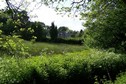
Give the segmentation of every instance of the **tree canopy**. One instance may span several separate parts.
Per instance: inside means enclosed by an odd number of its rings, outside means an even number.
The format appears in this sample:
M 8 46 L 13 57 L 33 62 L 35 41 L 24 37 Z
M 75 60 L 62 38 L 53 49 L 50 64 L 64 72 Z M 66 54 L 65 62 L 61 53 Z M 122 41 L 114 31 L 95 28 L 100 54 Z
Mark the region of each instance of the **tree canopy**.
M 122 3 L 126 4 L 126 1 L 124 0 L 70 0 L 70 1 L 68 0 L 29 0 L 31 1 L 25 0 L 2 0 L 6 2 L 8 8 L 10 9 L 14 9 L 15 8 L 20 9 L 24 7 L 25 8 L 27 8 L 31 3 L 35 3 L 38 4 L 34 6 L 40 5 L 38 6 L 41 6 L 43 4 L 50 6 L 50 5 L 54 4 L 56 8 L 60 7 L 60 8 L 64 9 L 63 8 L 67 11 L 70 11 L 72 9 L 83 10 L 81 9 L 85 10 L 83 9 L 88 9 L 89 6 L 87 5 L 92 4 L 92 6 L 94 6 L 98 8 L 99 6 L 102 11 L 103 9 L 108 7 L 109 6 L 113 4 L 114 5 L 115 3 L 115 5 L 119 3 L 120 2 L 124 2 Z M 72 5 L 68 6 L 61 4 L 64 2 L 68 2 L 69 1 L 69 3 Z M 18 1 L 19 4 L 18 5 L 16 4 Z M 15 12 L 15 10 L 12 10 L 12 12 Z
M 99 6 L 98 7 L 96 3 L 93 3 L 92 5 L 91 3 L 90 9 L 91 11 L 86 12 L 88 13 L 82 13 L 82 17 L 85 17 L 86 23 L 83 25 L 88 28 L 85 31 L 85 42 L 88 42 L 86 43 L 92 46 L 95 46 L 103 48 L 115 48 L 117 52 L 119 50 L 126 51 L 126 21 L 124 18 L 126 17 L 126 5 L 120 0 L 114 0 L 114 2 L 113 3 L 109 3 L 108 7 L 107 5 L 107 10 L 104 6 L 104 9 L 100 7 L 102 7 L 101 5 L 103 4 L 99 4 Z M 95 4 L 96 4 L 96 8 L 95 5 Z

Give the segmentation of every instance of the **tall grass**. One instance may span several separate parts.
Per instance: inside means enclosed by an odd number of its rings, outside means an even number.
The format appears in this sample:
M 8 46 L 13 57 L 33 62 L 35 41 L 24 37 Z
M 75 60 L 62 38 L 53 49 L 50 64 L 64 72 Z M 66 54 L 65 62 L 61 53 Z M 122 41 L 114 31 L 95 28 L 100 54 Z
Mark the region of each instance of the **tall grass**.
M 38 42 L 34 43 L 28 42 L 24 42 L 25 45 L 29 47 L 28 53 L 29 52 L 32 56 L 39 55 L 48 54 L 46 55 L 59 54 L 63 54 L 68 52 L 72 52 L 81 51 L 85 49 L 86 48 L 82 45 L 74 45 L 66 44 L 56 43 L 58 44 L 54 43 L 50 43 Z

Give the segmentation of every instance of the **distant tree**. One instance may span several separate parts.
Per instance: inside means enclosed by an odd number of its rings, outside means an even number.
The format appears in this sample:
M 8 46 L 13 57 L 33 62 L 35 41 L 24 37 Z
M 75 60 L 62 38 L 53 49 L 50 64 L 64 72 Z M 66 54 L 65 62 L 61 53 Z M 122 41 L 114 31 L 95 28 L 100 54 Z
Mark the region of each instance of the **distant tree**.
M 53 21 L 50 27 L 50 36 L 52 41 L 55 41 L 57 39 L 58 35 L 57 25 L 56 27 Z
M 45 25 L 46 37 L 46 38 L 50 38 L 50 26 L 49 25 Z
M 68 34 L 69 32 L 69 28 L 64 26 L 60 27 L 59 26 L 58 32 L 58 36 L 62 38 L 65 38 L 69 36 Z
M 82 37 L 84 33 L 85 32 L 81 29 L 79 33 L 79 37 Z
M 38 38 L 35 40 L 40 41 L 44 41 L 42 40 L 46 38 L 46 35 L 45 24 L 41 22 L 34 22 L 32 25 L 32 29 L 34 30 L 33 35 L 34 36 L 35 36 Z
M 78 37 L 78 33 L 80 32 L 77 31 L 72 31 L 71 37 L 75 38 Z

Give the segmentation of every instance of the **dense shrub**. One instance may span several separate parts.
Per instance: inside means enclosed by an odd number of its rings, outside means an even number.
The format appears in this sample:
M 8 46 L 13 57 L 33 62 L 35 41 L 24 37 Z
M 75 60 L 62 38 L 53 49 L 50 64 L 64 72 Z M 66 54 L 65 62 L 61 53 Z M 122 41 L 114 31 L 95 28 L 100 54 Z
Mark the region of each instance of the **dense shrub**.
M 0 63 L 0 80 L 1 84 L 12 84 L 16 83 L 27 84 L 38 84 L 42 83 L 47 84 L 74 84 L 82 84 L 84 83 L 89 84 L 93 84 L 97 78 L 97 81 L 100 83 L 104 82 L 100 79 L 104 79 L 104 77 L 107 81 L 109 79 L 114 80 L 117 74 L 126 70 L 126 57 L 119 54 L 116 54 L 111 52 L 107 52 L 95 50 L 85 50 L 85 51 L 73 53 L 67 53 L 64 55 L 55 55 L 52 57 L 43 56 L 27 58 L 28 59 L 13 59 L 15 58 L 7 59 L 1 59 Z
M 59 39 L 55 39 L 57 40 L 54 42 L 59 43 L 71 44 L 75 44 L 82 45 L 83 43 L 83 39 L 67 39 L 57 38 Z
M 31 76 L 29 75 L 33 74 L 31 72 L 31 68 L 28 68 L 30 67 L 25 64 L 27 63 L 22 62 L 18 59 L 11 58 L 5 59 L 6 58 L 1 58 L 0 65 L 0 84 L 17 84 L 25 80 L 28 80 Z
M 43 38 L 43 39 L 38 41 L 37 39 L 37 42 L 42 42 L 55 43 L 60 43 L 69 44 L 73 44 L 77 45 L 75 44 L 79 45 L 83 45 L 84 44 L 84 40 L 82 39 L 74 39 L 68 38 L 66 39 L 62 38 L 58 38 L 54 40 L 52 40 L 48 38 Z

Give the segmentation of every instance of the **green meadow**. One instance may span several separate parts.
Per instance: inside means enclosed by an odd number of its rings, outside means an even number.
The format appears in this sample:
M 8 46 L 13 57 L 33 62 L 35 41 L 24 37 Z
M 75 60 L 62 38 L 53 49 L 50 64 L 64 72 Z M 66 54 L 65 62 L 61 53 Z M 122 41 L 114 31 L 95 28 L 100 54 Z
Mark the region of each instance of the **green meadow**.
M 82 51 L 86 48 L 84 46 L 80 45 L 71 45 L 73 44 L 69 45 L 71 44 L 56 43 L 50 43 L 38 42 L 34 42 L 36 43 L 26 41 L 24 42 L 25 44 L 24 45 L 28 47 L 28 51 L 31 55 L 35 56 L 36 55 L 41 55 L 45 54 L 49 55 L 56 54 L 64 54 L 68 52 Z

